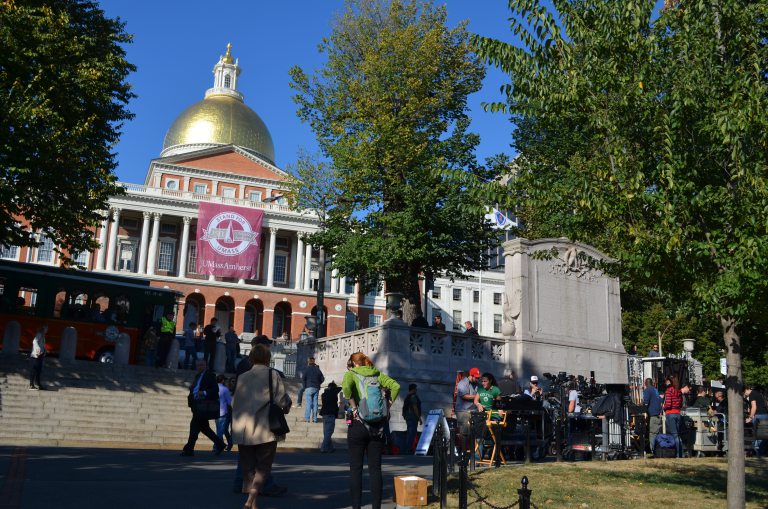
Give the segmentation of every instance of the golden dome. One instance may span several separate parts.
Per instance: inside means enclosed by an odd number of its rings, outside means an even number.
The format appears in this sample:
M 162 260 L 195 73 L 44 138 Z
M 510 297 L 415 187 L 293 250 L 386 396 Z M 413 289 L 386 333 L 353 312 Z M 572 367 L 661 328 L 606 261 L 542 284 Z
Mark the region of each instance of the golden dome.
M 267 160 L 270 164 L 274 164 L 274 147 L 271 135 L 262 119 L 238 98 L 227 95 L 211 95 L 189 107 L 177 117 L 169 129 L 165 137 L 161 156 L 172 155 L 215 146 L 232 144 L 251 150 Z

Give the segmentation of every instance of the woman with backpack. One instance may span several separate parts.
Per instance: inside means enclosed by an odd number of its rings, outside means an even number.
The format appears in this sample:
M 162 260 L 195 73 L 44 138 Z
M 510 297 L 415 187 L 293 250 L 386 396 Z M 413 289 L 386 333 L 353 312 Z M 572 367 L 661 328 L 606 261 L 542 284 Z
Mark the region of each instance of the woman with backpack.
M 363 459 L 367 453 L 372 497 L 372 509 L 381 509 L 382 485 L 381 459 L 384 442 L 384 426 L 388 419 L 391 402 L 397 398 L 400 388 L 399 384 L 393 379 L 379 372 L 368 357 L 360 351 L 350 355 L 348 365 L 352 366 L 343 376 L 342 387 L 344 396 L 349 402 L 352 414 L 347 436 L 350 459 L 350 490 L 353 509 L 361 509 Z M 386 395 L 386 389 L 390 390 L 390 399 Z

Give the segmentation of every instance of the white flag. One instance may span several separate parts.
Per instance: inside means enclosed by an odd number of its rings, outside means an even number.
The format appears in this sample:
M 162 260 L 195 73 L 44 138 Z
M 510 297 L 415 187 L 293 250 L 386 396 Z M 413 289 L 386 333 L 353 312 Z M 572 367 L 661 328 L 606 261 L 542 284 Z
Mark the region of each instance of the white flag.
M 501 229 L 506 230 L 511 228 L 516 225 L 513 221 L 508 218 L 505 214 L 494 208 L 492 208 L 490 212 L 485 215 L 485 219 L 492 223 L 494 229 Z

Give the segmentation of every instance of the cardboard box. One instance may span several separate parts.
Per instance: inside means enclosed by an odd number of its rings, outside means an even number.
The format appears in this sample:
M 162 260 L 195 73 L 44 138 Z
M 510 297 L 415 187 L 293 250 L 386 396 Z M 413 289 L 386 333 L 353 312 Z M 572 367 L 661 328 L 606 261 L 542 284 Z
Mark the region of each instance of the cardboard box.
M 399 476 L 394 478 L 395 503 L 399 506 L 407 507 L 418 506 L 423 506 L 427 505 L 427 480 L 416 476 Z

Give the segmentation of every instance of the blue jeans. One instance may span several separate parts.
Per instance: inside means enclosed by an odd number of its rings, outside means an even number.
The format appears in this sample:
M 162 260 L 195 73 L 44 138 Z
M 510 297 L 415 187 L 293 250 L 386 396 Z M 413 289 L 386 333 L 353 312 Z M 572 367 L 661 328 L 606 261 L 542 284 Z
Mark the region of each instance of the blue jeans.
M 225 347 L 226 355 L 226 372 L 231 373 L 235 373 L 235 362 L 237 354 L 237 350 L 238 346 L 236 343 L 227 343 Z
M 305 400 L 305 420 L 314 422 L 317 420 L 318 404 L 318 398 L 319 388 L 307 387 L 304 392 Z
M 414 452 L 413 443 L 415 439 L 417 433 L 418 427 L 418 418 L 414 417 L 408 417 L 404 420 L 406 420 L 407 429 L 406 433 L 405 454 L 411 454 Z
M 336 415 L 323 415 L 323 441 L 320 448 L 321 452 L 332 452 L 334 449 L 332 440 L 332 436 L 335 428 Z
M 229 430 L 231 419 L 231 414 L 227 412 L 227 414 L 216 419 L 216 432 L 217 436 L 221 439 L 225 436 L 227 445 L 232 445 L 232 439 L 231 434 Z
M 153 367 L 155 366 L 157 349 L 149 349 L 145 351 L 145 365 L 149 367 Z
M 197 353 L 194 345 L 185 347 L 185 352 L 184 369 L 195 369 L 195 366 L 197 358 Z
M 758 457 L 767 456 L 768 454 L 768 441 L 762 440 L 755 440 L 753 444 L 753 448 L 755 452 Z M 758 425 L 761 422 L 768 421 L 768 414 L 756 414 L 752 420 L 752 424 L 755 435 L 756 434 Z
M 681 414 L 666 414 L 666 432 L 674 437 L 676 448 L 676 457 L 680 458 L 683 457 L 683 445 L 680 436 L 683 430 L 682 429 L 683 422 Z

